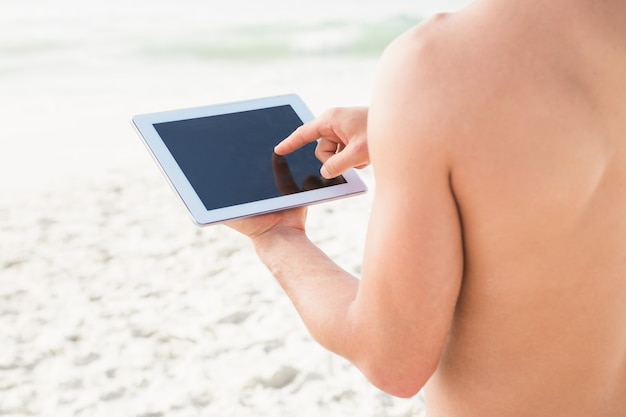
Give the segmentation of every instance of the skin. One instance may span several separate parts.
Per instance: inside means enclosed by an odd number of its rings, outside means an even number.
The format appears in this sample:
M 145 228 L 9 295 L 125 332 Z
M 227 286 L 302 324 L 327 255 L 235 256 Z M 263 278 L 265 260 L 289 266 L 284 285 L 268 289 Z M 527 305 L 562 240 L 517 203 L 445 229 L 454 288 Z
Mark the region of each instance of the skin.
M 321 174 L 329 178 L 349 168 L 373 164 L 376 186 L 360 280 L 341 269 L 306 237 L 304 208 L 235 222 L 229 225 L 251 238 L 258 254 L 282 286 L 312 334 L 322 345 L 353 362 L 376 387 L 399 397 L 410 397 L 424 387 L 428 417 L 522 417 L 565 416 L 626 417 L 626 150 L 626 3 L 618 1 L 564 0 L 536 1 L 478 0 L 456 14 L 438 15 L 400 37 L 385 51 L 369 109 L 335 109 L 297 130 L 275 149 L 277 154 L 287 154 L 307 142 L 319 139 L 317 156 L 325 163 Z

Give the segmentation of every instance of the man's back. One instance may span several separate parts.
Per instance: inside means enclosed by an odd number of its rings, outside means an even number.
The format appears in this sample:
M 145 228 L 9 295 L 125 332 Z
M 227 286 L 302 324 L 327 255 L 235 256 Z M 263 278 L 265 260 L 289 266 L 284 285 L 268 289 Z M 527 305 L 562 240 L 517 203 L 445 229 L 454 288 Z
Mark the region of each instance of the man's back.
M 434 19 L 402 41 L 426 44 L 422 60 L 428 58 L 439 82 L 445 83 L 457 134 L 452 143 L 451 184 L 461 217 L 465 255 L 463 282 L 450 334 L 438 368 L 426 387 L 429 417 L 581 416 L 626 417 L 626 103 L 626 5 L 619 10 L 596 10 L 590 0 L 587 9 L 575 1 L 566 12 L 558 9 L 560 3 L 496 1 L 476 4 L 455 15 Z M 459 99 L 454 103 L 448 91 L 456 91 Z

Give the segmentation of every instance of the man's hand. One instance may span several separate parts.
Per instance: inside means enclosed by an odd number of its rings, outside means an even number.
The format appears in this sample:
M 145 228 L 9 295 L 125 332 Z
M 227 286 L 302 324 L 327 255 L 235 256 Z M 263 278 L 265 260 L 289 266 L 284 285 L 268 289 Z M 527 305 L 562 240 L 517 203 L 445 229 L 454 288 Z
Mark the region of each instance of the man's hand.
M 367 141 L 367 126 L 368 110 L 365 106 L 355 108 L 339 108 L 328 110 L 321 116 L 312 121 L 305 124 L 297 129 L 288 137 L 275 147 L 275 152 L 279 155 L 286 155 L 307 144 L 320 139 L 316 149 L 316 156 L 323 164 L 320 172 L 323 177 L 329 179 L 337 177 L 350 168 L 363 168 L 370 163 Z
M 326 111 L 323 115 L 300 127 L 275 147 L 276 155 L 286 155 L 298 149 L 306 144 L 320 139 L 316 149 L 316 156 L 323 164 L 320 174 L 327 179 L 332 179 L 340 175 L 350 168 L 363 168 L 370 163 L 367 142 L 367 129 L 368 107 L 357 107 L 353 108 L 337 108 Z M 287 229 L 305 232 L 306 211 L 305 207 L 291 210 L 252 217 L 228 222 L 228 226 L 254 240 L 272 230 Z M 299 189 L 295 183 L 286 185 L 286 191 L 297 192 Z M 275 173 L 280 166 L 280 160 L 274 156 L 273 161 Z
M 266 234 L 271 231 L 280 230 L 294 230 L 304 233 L 305 229 L 306 215 L 306 207 L 294 209 L 230 221 L 225 225 L 245 235 L 254 240 Z

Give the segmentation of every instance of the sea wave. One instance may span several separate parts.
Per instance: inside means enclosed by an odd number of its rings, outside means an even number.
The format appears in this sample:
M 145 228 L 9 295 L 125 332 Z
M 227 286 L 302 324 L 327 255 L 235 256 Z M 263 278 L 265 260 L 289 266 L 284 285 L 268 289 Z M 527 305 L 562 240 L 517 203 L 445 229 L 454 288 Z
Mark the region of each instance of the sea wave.
M 377 57 L 392 39 L 419 22 L 420 18 L 408 15 L 397 15 L 374 21 L 340 20 L 305 24 L 291 21 L 258 23 L 235 26 L 195 28 L 184 31 L 158 33 L 150 32 L 119 33 L 95 28 L 91 32 L 79 33 L 49 32 L 46 39 L 30 36 L 13 37 L 0 40 L 0 53 L 5 63 L 12 62 L 16 64 L 21 60 L 28 60 L 56 53 L 69 54 L 73 52 L 82 57 L 97 54 L 101 59 L 113 54 L 117 59 L 121 57 L 158 60 L 191 59 L 210 61 L 218 60 L 235 62 L 262 61 L 308 56 L 322 57 L 329 56 L 336 58 L 342 56 L 362 58 Z
M 251 61 L 280 59 L 304 56 L 328 56 L 375 57 L 379 55 L 390 41 L 420 21 L 418 17 L 401 15 L 374 22 L 336 21 L 305 25 L 285 22 L 238 27 L 200 34 L 192 39 L 160 40 L 149 42 L 138 49 L 138 53 L 157 59 L 168 59 L 174 57 L 185 57 L 206 60 L 222 60 Z

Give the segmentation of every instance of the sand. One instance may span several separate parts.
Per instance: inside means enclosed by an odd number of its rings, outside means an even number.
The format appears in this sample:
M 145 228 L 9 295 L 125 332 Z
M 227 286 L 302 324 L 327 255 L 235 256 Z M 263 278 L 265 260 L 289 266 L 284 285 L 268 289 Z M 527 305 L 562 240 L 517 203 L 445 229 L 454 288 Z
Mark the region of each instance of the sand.
M 2 245 L 0 269 L 0 415 L 13 416 L 258 416 L 422 416 L 422 398 L 399 401 L 371 387 L 351 364 L 323 349 L 311 339 L 285 295 L 255 256 L 249 241 L 224 226 L 196 227 L 154 166 L 154 172 L 115 171 L 97 180 L 75 178 L 61 186 L 33 193 L 0 196 L 0 234 Z M 371 193 L 309 208 L 310 236 L 346 269 L 358 274 Z M 373 188 L 371 170 L 361 174 Z

